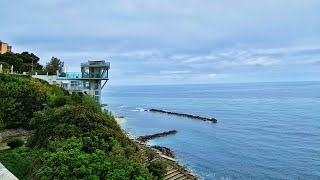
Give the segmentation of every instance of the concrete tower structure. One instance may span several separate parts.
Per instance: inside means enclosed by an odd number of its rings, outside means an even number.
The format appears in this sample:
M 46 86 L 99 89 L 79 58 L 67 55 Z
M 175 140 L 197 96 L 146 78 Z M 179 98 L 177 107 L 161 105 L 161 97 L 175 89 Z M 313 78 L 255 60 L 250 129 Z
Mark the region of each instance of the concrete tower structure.
M 95 99 L 101 102 L 101 91 L 109 79 L 108 74 L 110 67 L 110 63 L 103 61 L 89 61 L 86 63 L 81 63 L 81 72 L 57 72 L 57 75 L 33 75 L 32 77 L 41 79 L 45 80 L 51 84 L 59 84 L 63 88 L 67 90 L 71 93 L 78 93 L 89 94 L 95 97 Z

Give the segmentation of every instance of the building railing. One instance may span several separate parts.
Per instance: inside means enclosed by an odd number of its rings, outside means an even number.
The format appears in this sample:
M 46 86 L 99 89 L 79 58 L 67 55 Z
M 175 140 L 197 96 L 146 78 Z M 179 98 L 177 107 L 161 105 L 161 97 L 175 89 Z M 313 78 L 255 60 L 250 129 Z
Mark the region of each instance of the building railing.
M 101 74 L 94 74 L 82 73 L 78 73 L 74 72 L 64 73 L 63 72 L 59 74 L 59 77 L 68 78 L 76 79 L 91 78 L 108 78 L 108 74 L 107 73 Z
M 106 67 L 108 70 L 110 67 L 110 62 L 100 61 L 88 61 L 90 62 L 82 63 L 81 62 L 81 67 Z

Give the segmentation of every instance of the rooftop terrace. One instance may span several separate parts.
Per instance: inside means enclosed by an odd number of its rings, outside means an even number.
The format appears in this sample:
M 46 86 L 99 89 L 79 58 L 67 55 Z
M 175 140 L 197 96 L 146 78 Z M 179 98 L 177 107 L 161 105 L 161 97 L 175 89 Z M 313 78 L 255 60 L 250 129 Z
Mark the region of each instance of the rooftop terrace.
M 109 62 L 101 61 L 89 61 L 85 63 L 81 63 L 81 67 L 101 67 L 105 68 L 110 69 L 110 64 Z

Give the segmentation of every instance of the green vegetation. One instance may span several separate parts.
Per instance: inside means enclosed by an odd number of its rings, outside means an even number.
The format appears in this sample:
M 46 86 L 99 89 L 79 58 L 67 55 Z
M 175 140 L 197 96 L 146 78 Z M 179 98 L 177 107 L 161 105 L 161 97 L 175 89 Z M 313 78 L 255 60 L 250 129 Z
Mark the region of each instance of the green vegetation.
M 20 147 L 24 145 L 24 141 L 20 138 L 12 138 L 14 139 L 10 139 L 7 143 L 8 146 L 12 149 L 14 149 Z
M 42 93 L 41 89 L 37 89 L 34 83 L 40 83 L 36 80 L 30 80 L 32 79 L 2 74 L 0 76 L 0 117 L 1 123 L 0 127 L 7 128 L 24 127 L 28 127 L 29 121 L 33 116 L 33 112 L 39 111 L 39 110 L 43 109 L 43 105 L 46 101 L 46 94 Z
M 0 162 L 18 178 L 21 180 L 24 180 L 35 179 L 31 176 L 35 176 L 34 174 L 34 170 L 42 166 L 41 161 L 41 159 L 46 151 L 46 150 L 42 149 L 38 149 L 30 148 L 24 146 L 22 147 L 11 150 L 5 150 L 1 151 L 0 156 Z
M 93 151 L 87 154 L 84 150 L 87 143 L 80 138 L 73 137 L 63 142 L 53 142 L 53 149 L 56 149 L 54 153 L 46 154 L 46 158 L 45 165 L 39 171 L 38 175 L 42 178 L 46 179 L 52 177 L 54 177 L 58 179 L 62 179 L 66 177 L 72 177 L 75 179 L 87 178 L 90 179 L 150 179 L 150 175 L 146 171 L 138 162 L 135 162 L 125 157 L 123 154 L 119 153 L 120 147 L 114 148 L 110 151 L 100 150 L 102 149 L 97 148 Z M 86 141 L 88 142 L 88 138 Z
M 9 71 L 12 64 L 14 67 L 14 71 L 16 71 L 20 73 L 24 72 L 28 72 L 32 71 L 32 69 L 36 71 L 42 71 L 43 67 L 39 62 L 40 58 L 35 55 L 35 54 L 27 52 L 24 52 L 20 53 L 9 53 L 1 54 L 0 57 L 0 64 L 3 64 L 3 68 L 7 71 Z
M 159 179 L 159 180 L 164 178 L 166 171 L 166 165 L 160 160 L 154 160 L 156 161 L 152 161 L 148 166 L 148 168 L 151 173 L 155 179 Z
M 57 70 L 61 72 L 64 66 L 64 62 L 63 62 L 59 59 L 56 57 L 52 57 L 50 61 L 50 62 L 47 63 L 45 69 L 49 74 L 49 75 L 53 75 L 57 73 L 56 72 Z
M 50 61 L 47 63 L 45 67 L 43 67 L 39 62 L 40 60 L 41 59 L 34 54 L 29 52 L 15 53 L 9 52 L 4 54 L 0 54 L 0 62 L 3 66 L 3 71 L 6 72 L 10 72 L 11 70 L 11 66 L 15 67 L 14 68 L 14 71 L 20 73 L 27 72 L 32 73 L 36 72 L 39 74 L 44 74 L 49 73 L 47 74 L 52 75 L 56 74 L 56 71 L 62 71 L 64 64 L 65 63 L 56 57 L 52 57 Z
M 0 127 L 4 128 L 23 127 L 34 130 L 26 145 L 16 149 L 3 151 L 0 154 L 0 161 L 14 174 L 20 179 L 134 179 L 163 179 L 165 172 L 165 163 L 159 160 L 155 160 L 156 156 L 154 152 L 150 151 L 138 146 L 129 139 L 120 128 L 113 117 L 109 112 L 101 110 L 99 103 L 95 101 L 93 97 L 86 95 L 70 94 L 62 88 L 56 86 L 52 86 L 47 83 L 40 80 L 4 74 L 0 74 Z

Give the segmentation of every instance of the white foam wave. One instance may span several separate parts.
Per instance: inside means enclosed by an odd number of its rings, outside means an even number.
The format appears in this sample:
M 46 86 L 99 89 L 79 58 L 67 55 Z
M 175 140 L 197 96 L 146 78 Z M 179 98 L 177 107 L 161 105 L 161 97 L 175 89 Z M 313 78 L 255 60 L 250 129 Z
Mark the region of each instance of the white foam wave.
M 138 111 L 142 112 L 140 111 L 146 111 L 146 109 L 142 108 L 136 108 L 133 110 L 131 111 L 135 111 L 140 112 Z

